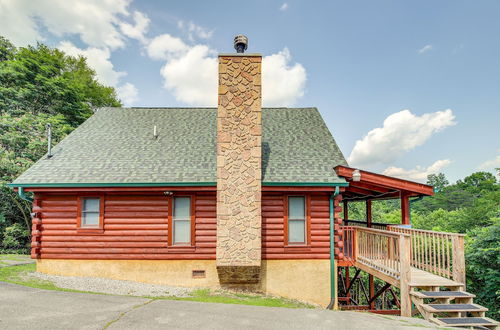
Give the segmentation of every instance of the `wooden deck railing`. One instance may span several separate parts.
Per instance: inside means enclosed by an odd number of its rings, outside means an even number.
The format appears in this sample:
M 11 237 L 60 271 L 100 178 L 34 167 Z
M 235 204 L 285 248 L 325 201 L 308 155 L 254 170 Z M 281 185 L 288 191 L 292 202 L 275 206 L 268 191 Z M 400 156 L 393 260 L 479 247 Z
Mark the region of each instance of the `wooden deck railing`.
M 380 272 L 395 279 L 400 279 L 401 271 L 405 266 L 401 261 L 401 257 L 410 247 L 408 243 L 411 235 L 369 228 L 355 228 L 355 241 L 354 250 L 355 260 Z
M 465 284 L 465 268 L 464 245 L 464 235 L 453 233 L 439 232 L 407 228 L 395 226 L 389 226 L 388 231 L 411 235 L 411 266 Z
M 357 226 L 343 226 L 343 232 L 344 242 L 343 247 L 344 259 L 350 260 L 359 268 L 374 274 L 388 283 L 399 286 L 401 294 L 401 315 L 406 316 L 411 316 L 411 302 L 409 294 L 409 285 L 411 278 L 411 253 L 411 237 L 409 234 Z
M 353 226 L 364 227 L 368 227 L 368 225 L 367 221 L 354 220 L 348 219 L 344 219 L 344 224 L 347 226 Z M 371 224 L 371 228 L 377 229 L 386 230 L 388 226 L 392 225 L 390 224 L 373 222 Z
M 409 294 L 409 285 L 411 281 L 411 271 L 412 267 L 447 278 L 465 285 L 464 235 L 459 234 L 413 229 L 395 226 L 390 226 L 385 230 L 366 228 L 359 226 L 342 226 L 343 243 L 341 249 L 343 260 L 347 260 L 357 267 L 374 275 L 387 282 L 400 288 L 401 296 L 401 315 L 411 316 L 411 302 Z
M 354 232 L 355 230 L 353 226 L 342 226 L 342 241 L 343 243 L 341 248 L 340 246 L 340 253 L 342 257 L 341 259 L 344 260 L 353 262 L 354 260 Z

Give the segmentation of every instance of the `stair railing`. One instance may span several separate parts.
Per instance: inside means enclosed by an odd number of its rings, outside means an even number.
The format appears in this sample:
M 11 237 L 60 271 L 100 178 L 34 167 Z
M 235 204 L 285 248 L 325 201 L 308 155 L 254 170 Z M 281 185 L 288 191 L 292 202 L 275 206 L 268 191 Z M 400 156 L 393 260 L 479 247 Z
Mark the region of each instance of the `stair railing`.
M 376 271 L 383 276 L 377 276 L 393 284 L 397 284 L 400 289 L 401 299 L 401 316 L 411 316 L 411 302 L 409 292 L 409 284 L 411 280 L 411 237 L 409 234 L 376 229 L 353 226 L 353 237 L 352 241 L 353 251 L 353 258 L 357 267 L 366 266 Z
M 401 250 L 401 242 L 410 238 L 410 235 L 390 231 L 359 227 L 354 227 L 354 259 L 358 262 L 367 266 L 395 279 L 400 279 L 402 265 L 401 260 L 401 251 L 406 251 L 409 247 L 404 246 L 405 250 Z
M 457 282 L 465 284 L 465 267 L 464 244 L 464 234 L 440 232 L 400 227 L 398 226 L 389 226 L 388 231 L 407 234 L 411 236 L 411 266 L 443 277 L 451 279 Z

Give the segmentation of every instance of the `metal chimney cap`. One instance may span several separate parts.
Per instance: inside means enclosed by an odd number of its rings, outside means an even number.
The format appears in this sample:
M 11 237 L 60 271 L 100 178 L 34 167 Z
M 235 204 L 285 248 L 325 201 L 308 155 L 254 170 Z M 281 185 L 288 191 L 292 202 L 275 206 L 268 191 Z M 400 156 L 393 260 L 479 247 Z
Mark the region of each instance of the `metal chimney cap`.
M 237 53 L 245 53 L 243 52 L 247 49 L 248 43 L 248 38 L 244 35 L 240 34 L 240 35 L 235 36 L 234 41 L 234 48 L 236 49 Z

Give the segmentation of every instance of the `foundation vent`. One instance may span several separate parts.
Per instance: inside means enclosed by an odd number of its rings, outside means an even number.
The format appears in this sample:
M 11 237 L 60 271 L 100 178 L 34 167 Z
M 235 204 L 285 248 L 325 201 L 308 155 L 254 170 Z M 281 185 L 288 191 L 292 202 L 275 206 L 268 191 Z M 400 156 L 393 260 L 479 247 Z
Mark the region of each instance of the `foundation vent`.
M 205 270 L 193 270 L 192 273 L 192 278 L 205 278 L 206 276 Z

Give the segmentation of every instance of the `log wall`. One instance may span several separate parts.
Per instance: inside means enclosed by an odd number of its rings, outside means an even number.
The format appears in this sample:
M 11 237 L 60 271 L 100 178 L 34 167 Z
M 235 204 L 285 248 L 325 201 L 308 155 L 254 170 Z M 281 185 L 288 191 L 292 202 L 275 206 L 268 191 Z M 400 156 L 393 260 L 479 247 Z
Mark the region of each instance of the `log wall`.
M 168 246 L 168 197 L 159 192 L 141 193 L 122 192 L 104 193 L 104 231 L 100 233 L 77 229 L 77 209 L 78 193 L 36 193 L 33 208 L 32 257 L 44 259 L 130 259 L 134 260 L 161 259 L 179 259 L 208 260 L 215 259 L 216 251 L 216 192 L 190 192 L 194 197 L 195 221 L 194 246 Z M 262 259 L 329 259 L 329 194 L 317 192 L 309 193 L 294 193 L 290 195 L 308 195 L 307 213 L 310 232 L 308 244 L 304 246 L 286 246 L 284 234 L 286 227 L 284 223 L 286 198 L 286 193 L 268 192 L 262 196 Z

